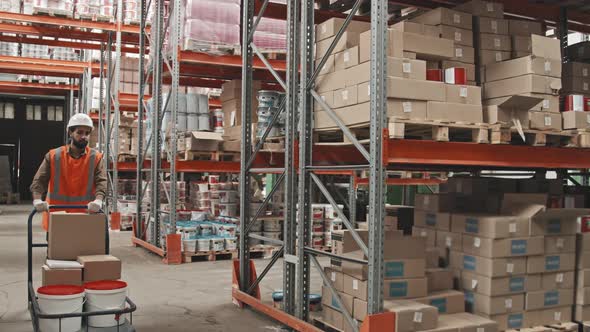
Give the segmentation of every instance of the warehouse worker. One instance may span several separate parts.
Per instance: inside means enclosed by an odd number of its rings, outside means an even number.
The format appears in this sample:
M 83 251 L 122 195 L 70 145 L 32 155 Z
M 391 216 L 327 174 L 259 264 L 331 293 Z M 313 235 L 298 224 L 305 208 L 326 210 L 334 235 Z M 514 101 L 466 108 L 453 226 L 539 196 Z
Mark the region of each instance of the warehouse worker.
M 47 213 L 49 205 L 87 205 L 89 212 L 98 212 L 102 207 L 107 187 L 106 171 L 102 159 L 102 153 L 88 147 L 89 136 L 93 129 L 92 119 L 86 114 L 79 113 L 72 116 L 68 122 L 67 129 L 70 140 L 69 144 L 49 151 L 45 156 L 34 178 L 30 187 L 34 201 L 33 205 L 38 212 L 46 212 L 43 216 L 43 227 L 47 232 L 48 228 L 49 213 Z M 43 193 L 47 193 L 46 201 L 42 201 Z

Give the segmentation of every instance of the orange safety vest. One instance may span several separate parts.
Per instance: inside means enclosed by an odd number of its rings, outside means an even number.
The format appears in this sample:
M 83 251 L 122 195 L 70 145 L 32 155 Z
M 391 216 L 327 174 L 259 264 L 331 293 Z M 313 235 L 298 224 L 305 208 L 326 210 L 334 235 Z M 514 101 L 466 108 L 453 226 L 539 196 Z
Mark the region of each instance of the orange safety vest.
M 63 146 L 50 151 L 50 178 L 46 200 L 49 205 L 86 205 L 95 199 L 95 170 L 99 165 L 102 160 L 102 153 L 88 147 L 86 147 L 84 155 L 78 159 L 73 158 L 68 152 L 68 146 Z M 43 213 L 43 227 L 47 232 L 49 223 L 49 212 Z M 81 212 L 80 210 L 73 209 L 65 211 L 70 212 Z

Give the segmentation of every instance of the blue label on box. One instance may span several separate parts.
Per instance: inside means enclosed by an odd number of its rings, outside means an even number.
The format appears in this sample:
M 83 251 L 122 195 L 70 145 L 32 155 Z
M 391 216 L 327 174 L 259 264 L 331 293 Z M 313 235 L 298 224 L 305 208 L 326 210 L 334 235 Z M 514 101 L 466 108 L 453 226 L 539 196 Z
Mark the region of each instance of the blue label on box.
M 337 301 L 335 296 L 332 296 L 331 306 L 335 309 L 341 310 L 341 309 Z
M 545 267 L 546 271 L 555 271 L 560 269 L 560 256 L 558 255 L 556 256 L 546 256 L 545 261 Z
M 474 256 L 464 255 L 463 264 L 463 268 L 466 270 L 475 271 L 476 269 L 476 259 Z
M 426 215 L 426 221 L 425 219 L 426 225 L 434 227 L 436 226 L 437 222 L 436 214 L 428 213 Z
M 446 298 L 442 298 L 438 299 L 434 299 L 430 301 L 430 305 L 437 308 L 440 314 L 448 313 L 447 312 L 447 302 Z
M 465 232 L 468 233 L 479 233 L 479 223 L 478 219 L 474 218 L 466 218 L 465 228 Z
M 402 277 L 404 276 L 404 263 L 402 262 L 387 262 L 385 265 L 385 277 L 389 278 Z
M 406 297 L 408 293 L 408 283 L 404 281 L 405 282 L 390 282 L 389 285 L 389 296 L 393 298 L 400 297 Z
M 527 240 L 512 240 L 511 243 L 511 254 L 516 255 L 523 255 L 527 253 Z
M 509 286 L 510 292 L 524 292 L 525 290 L 525 278 L 523 277 L 511 277 L 509 281 Z
M 549 234 L 560 234 L 561 232 L 561 220 L 559 219 L 549 219 L 546 225 L 546 232 Z
M 521 328 L 523 325 L 523 314 L 521 313 L 517 313 L 515 314 L 510 314 L 508 317 L 507 322 L 508 327 L 512 329 L 519 328 Z
M 544 299 L 544 307 L 553 306 L 559 305 L 559 291 L 555 290 L 551 291 L 545 292 Z

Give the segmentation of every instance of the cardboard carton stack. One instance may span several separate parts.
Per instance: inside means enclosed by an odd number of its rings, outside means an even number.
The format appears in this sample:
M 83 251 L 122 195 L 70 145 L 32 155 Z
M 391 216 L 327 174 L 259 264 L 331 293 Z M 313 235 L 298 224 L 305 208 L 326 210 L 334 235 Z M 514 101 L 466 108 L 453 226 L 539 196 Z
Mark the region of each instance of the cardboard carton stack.
M 222 103 L 223 119 L 224 132 L 223 137 L 225 141 L 232 142 L 239 142 L 241 139 L 241 129 L 242 121 L 241 117 L 242 95 L 241 80 L 233 80 L 227 82 L 222 85 L 222 91 L 220 97 Z M 253 128 L 256 129 L 258 101 L 256 97 L 261 87 L 261 81 L 253 81 L 252 102 L 252 108 L 251 106 Z
M 559 100 L 558 93 L 561 88 L 561 65 L 559 45 L 558 40 L 540 36 L 532 35 L 532 55 L 492 64 L 486 65 L 484 91 L 484 104 L 489 106 L 484 110 L 486 121 L 491 124 L 506 124 L 524 129 L 547 130 L 553 130 L 558 131 L 562 129 L 562 123 L 559 111 Z M 514 96 L 525 96 L 530 98 L 514 98 Z
M 542 36 L 544 35 L 541 23 L 532 21 L 520 20 L 513 20 L 508 20 L 509 26 L 509 31 L 512 43 L 512 58 L 518 58 L 532 55 L 532 35 L 537 35 Z
M 562 82 L 563 86 L 562 92 L 563 98 L 562 113 L 564 124 L 564 129 L 586 129 L 590 128 L 590 118 L 589 113 L 584 113 L 590 111 L 590 63 L 574 61 L 563 64 Z
M 576 321 L 583 322 L 590 321 L 590 233 L 585 232 L 577 234 L 577 251 L 576 272 L 577 276 L 576 289 L 576 295 L 575 312 L 574 317 Z

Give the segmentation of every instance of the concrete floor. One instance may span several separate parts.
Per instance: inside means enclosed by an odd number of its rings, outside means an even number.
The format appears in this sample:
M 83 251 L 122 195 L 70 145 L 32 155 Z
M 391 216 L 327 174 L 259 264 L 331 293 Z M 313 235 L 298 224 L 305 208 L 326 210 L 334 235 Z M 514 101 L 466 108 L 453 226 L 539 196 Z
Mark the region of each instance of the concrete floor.
M 111 253 L 123 261 L 122 279 L 129 283 L 131 299 L 137 304 L 138 310 L 133 316 L 134 327 L 140 331 L 281 331 L 281 325 L 266 317 L 248 309 L 242 310 L 231 303 L 231 261 L 203 262 L 170 266 L 161 263 L 161 258 L 141 248 L 133 248 L 130 243 L 130 232 L 111 232 Z M 33 330 L 27 308 L 26 275 L 27 271 L 26 226 L 27 217 L 31 209 L 31 205 L 1 206 L 3 212 L 0 216 L 0 331 L 20 332 Z M 282 288 L 282 262 L 278 261 L 261 284 L 263 299 L 270 301 L 270 292 Z M 34 253 L 33 266 L 35 287 L 39 287 L 40 269 L 45 257 L 44 249 L 36 249 Z M 34 225 L 34 242 L 45 241 L 45 234 L 40 225 L 40 219 L 37 215 Z M 256 261 L 257 271 L 261 271 L 269 261 L 260 259 Z M 312 288 L 317 292 L 320 288 L 320 278 L 316 274 Z

